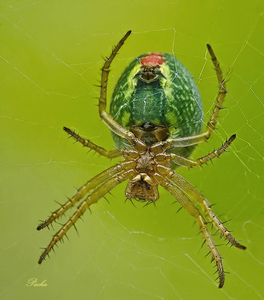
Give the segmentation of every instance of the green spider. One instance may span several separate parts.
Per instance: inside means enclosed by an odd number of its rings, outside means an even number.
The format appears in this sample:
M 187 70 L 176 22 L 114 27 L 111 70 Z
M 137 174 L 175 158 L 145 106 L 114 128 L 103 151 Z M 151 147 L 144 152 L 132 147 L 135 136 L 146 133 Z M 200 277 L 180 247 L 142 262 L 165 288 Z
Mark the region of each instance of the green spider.
M 206 45 L 218 77 L 219 90 L 211 117 L 207 124 L 207 129 L 205 133 L 201 133 L 203 121 L 203 113 L 200 95 L 189 71 L 172 55 L 158 52 L 146 53 L 134 59 L 124 71 L 118 81 L 113 93 L 109 115 L 106 111 L 107 85 L 111 64 L 117 53 L 131 33 L 129 30 L 113 50 L 110 56 L 106 58 L 102 69 L 99 104 L 99 116 L 111 130 L 117 149 L 108 151 L 83 138 L 68 128 L 64 127 L 65 131 L 77 141 L 107 158 L 123 157 L 124 161 L 107 169 L 84 184 L 71 199 L 51 214 L 49 218 L 37 227 L 37 231 L 43 229 L 61 216 L 70 208 L 86 196 L 79 205 L 74 213 L 70 218 L 53 237 L 50 243 L 40 257 L 38 263 L 41 263 L 57 243 L 85 212 L 89 207 L 103 197 L 116 186 L 129 179 L 125 194 L 127 198 L 153 203 L 159 199 L 158 186 L 160 185 L 173 195 L 177 201 L 196 221 L 218 269 L 219 279 L 219 288 L 223 287 L 225 279 L 222 258 L 209 231 L 204 217 L 234 246 L 241 249 L 246 249 L 246 247 L 237 242 L 212 210 L 209 202 L 200 192 L 182 177 L 173 171 L 178 165 L 190 168 L 198 167 L 221 155 L 234 140 L 236 135 L 232 135 L 220 148 L 203 157 L 193 161 L 188 158 L 196 145 L 208 140 L 213 133 L 217 123 L 217 118 L 222 107 L 226 93 L 225 81 L 218 61 L 210 45 Z

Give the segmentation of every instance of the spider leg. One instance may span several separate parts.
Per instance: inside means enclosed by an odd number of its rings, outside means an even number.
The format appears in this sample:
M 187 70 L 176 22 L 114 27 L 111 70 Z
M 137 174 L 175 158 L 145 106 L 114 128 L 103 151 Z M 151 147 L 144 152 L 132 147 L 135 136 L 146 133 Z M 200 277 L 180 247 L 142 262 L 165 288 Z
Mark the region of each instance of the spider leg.
M 213 112 L 207 124 L 207 132 L 206 139 L 208 140 L 213 133 L 214 130 L 217 123 L 217 119 L 219 114 L 219 112 L 223 107 L 223 103 L 227 92 L 226 88 L 225 79 L 224 79 L 222 71 L 220 67 L 220 63 L 218 61 L 212 48 L 209 44 L 207 44 L 207 48 L 216 71 L 217 79 L 218 79 L 219 89 L 218 94 L 216 98 L 216 102 L 214 107 Z
M 100 117 L 103 121 L 110 129 L 113 132 L 129 141 L 137 150 L 144 151 L 146 147 L 145 143 L 140 140 L 141 139 L 136 138 L 134 134 L 130 131 L 124 128 L 115 121 L 106 111 L 107 88 L 108 77 L 110 70 L 110 66 L 116 55 L 124 43 L 131 33 L 129 30 L 125 35 L 113 49 L 109 57 L 106 57 L 105 62 L 102 68 L 101 79 L 101 89 L 99 101 L 99 113 Z
M 67 232 L 85 212 L 91 205 L 95 203 L 106 194 L 110 191 L 116 186 L 122 182 L 130 178 L 133 174 L 135 170 L 125 170 L 117 175 L 105 180 L 101 185 L 94 189 L 94 191 L 89 195 L 88 195 L 86 199 L 82 201 L 75 212 L 70 218 L 62 227 L 53 237 L 51 241 L 45 250 L 41 255 L 38 262 L 40 265 L 44 259 L 57 243 L 59 241 L 64 237 Z
M 220 155 L 226 151 L 227 147 L 229 147 L 234 140 L 236 136 L 237 135 L 232 135 L 220 148 L 213 151 L 205 156 L 199 158 L 194 161 L 178 155 L 172 153 L 170 154 L 164 153 L 156 155 L 157 159 L 160 156 L 166 156 L 172 160 L 175 163 L 180 166 L 184 166 L 189 168 L 193 168 L 201 166 L 209 161 L 210 161 L 215 158 L 219 158 Z
M 217 123 L 217 119 L 220 111 L 223 107 L 223 103 L 227 92 L 226 87 L 225 80 L 219 63 L 211 46 L 207 43 L 207 48 L 214 66 L 216 73 L 218 81 L 219 89 L 215 104 L 213 110 L 212 114 L 207 124 L 207 129 L 205 133 L 200 134 L 192 136 L 173 139 L 168 139 L 163 142 L 159 142 L 162 146 L 162 147 L 167 149 L 173 147 L 186 147 L 195 145 L 203 142 L 209 139 L 213 133 L 215 129 Z M 159 147 L 158 142 L 156 147 Z
M 168 138 L 167 140 L 158 142 L 154 144 L 151 146 L 151 150 L 156 153 L 164 152 L 166 150 L 173 147 L 174 148 L 182 148 L 196 145 L 205 141 L 206 140 L 205 135 L 206 137 L 207 132 L 201 134 L 190 136 L 184 137 L 172 139 L 173 138 Z
M 208 219 L 220 233 L 223 237 L 229 241 L 232 245 L 245 251 L 246 247 L 237 242 L 235 238 L 231 235 L 230 231 L 226 228 L 217 216 L 213 211 L 209 202 L 199 191 L 186 180 L 181 176 L 175 173 L 169 168 L 159 165 L 158 170 L 161 174 L 166 174 L 167 178 L 171 181 L 171 183 L 176 185 L 177 187 L 181 189 L 184 194 L 186 194 L 198 204 L 199 204 L 203 211 L 205 215 Z
M 189 214 L 195 218 L 198 225 L 208 247 L 211 253 L 212 257 L 216 264 L 219 275 L 219 288 L 223 287 L 225 279 L 225 275 L 222 262 L 222 258 L 219 252 L 207 227 L 205 220 L 198 209 L 193 203 L 185 194 L 184 192 L 180 190 L 177 186 L 174 185 L 161 174 L 155 173 L 154 176 L 161 186 L 162 186 L 173 195 L 183 208 L 185 208 Z
M 109 168 L 96 176 L 90 180 L 84 185 L 80 188 L 78 189 L 77 193 L 64 204 L 51 214 L 51 216 L 44 222 L 37 227 L 37 230 L 40 230 L 46 227 L 65 213 L 67 210 L 73 206 L 85 196 L 90 190 L 94 189 L 105 181 L 121 172 L 125 169 L 128 169 L 133 167 L 133 163 L 131 162 L 122 162 L 119 164 Z
M 77 141 L 81 143 L 84 147 L 87 147 L 95 151 L 101 155 L 107 158 L 111 158 L 109 159 L 120 157 L 122 154 L 122 149 L 117 149 L 108 151 L 105 149 L 95 144 L 89 140 L 83 138 L 73 131 L 66 127 L 62 128 L 72 137 Z

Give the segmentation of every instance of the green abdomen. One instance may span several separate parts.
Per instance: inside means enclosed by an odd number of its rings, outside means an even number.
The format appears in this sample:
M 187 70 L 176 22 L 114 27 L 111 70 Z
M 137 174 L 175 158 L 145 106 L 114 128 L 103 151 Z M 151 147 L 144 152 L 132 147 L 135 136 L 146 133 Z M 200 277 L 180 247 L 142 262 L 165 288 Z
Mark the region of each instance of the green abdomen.
M 201 132 L 203 121 L 203 112 L 201 99 L 196 85 L 190 73 L 174 56 L 164 53 L 146 53 L 133 60 L 120 76 L 113 93 L 110 108 L 110 115 L 124 128 L 129 129 L 133 126 L 140 126 L 145 123 L 151 123 L 157 126 L 166 126 L 169 138 L 185 137 L 197 134 Z M 113 134 L 113 136 L 116 147 L 121 148 L 129 146 L 126 140 Z M 194 148 L 194 146 L 182 149 L 176 148 L 171 150 L 176 153 L 188 157 Z

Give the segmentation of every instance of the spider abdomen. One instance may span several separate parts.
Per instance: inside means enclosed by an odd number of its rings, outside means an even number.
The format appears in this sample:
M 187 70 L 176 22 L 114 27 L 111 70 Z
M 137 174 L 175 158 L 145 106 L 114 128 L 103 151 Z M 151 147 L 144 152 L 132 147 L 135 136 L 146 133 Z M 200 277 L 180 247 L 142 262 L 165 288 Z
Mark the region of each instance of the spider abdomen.
M 130 130 L 134 133 L 140 134 L 140 138 L 147 144 L 150 145 L 158 141 L 159 139 L 164 140 L 168 138 L 173 138 L 189 136 L 197 134 L 201 132 L 203 119 L 203 112 L 201 99 L 196 85 L 191 74 L 181 62 L 172 55 L 165 53 L 154 52 L 143 54 L 133 60 L 124 71 L 118 80 L 112 96 L 110 111 L 111 116 L 123 127 Z M 127 141 L 113 133 L 114 142 L 118 148 L 123 148 L 128 146 Z M 185 157 L 189 155 L 193 147 L 189 147 L 189 150 L 183 149 L 177 149 L 177 153 L 181 153 Z M 143 124 L 149 124 L 154 129 L 150 130 L 145 128 Z M 157 129 L 160 134 L 157 135 Z

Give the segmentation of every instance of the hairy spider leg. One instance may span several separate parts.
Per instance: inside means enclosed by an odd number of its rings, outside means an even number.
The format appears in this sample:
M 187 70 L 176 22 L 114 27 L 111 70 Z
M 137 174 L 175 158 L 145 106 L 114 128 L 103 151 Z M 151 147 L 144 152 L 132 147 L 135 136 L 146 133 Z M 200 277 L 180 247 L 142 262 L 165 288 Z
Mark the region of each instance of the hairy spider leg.
M 226 150 L 231 144 L 234 140 L 236 136 L 237 135 L 233 135 L 218 149 L 216 149 L 210 153 L 204 156 L 199 158 L 194 161 L 175 154 L 169 154 L 173 162 L 181 166 L 187 167 L 190 168 L 200 167 L 201 166 L 209 161 L 213 160 L 215 158 L 219 158 L 221 154 L 222 154 L 227 151 Z
M 165 152 L 167 148 L 163 147 L 162 143 L 158 142 L 151 146 L 151 152 L 156 153 L 156 158 L 159 159 L 167 159 L 171 160 L 175 163 L 180 166 L 191 168 L 199 167 L 215 158 L 219 158 L 219 157 L 222 153 L 226 152 L 226 150 L 236 138 L 236 135 L 234 134 L 218 149 L 216 149 L 210 153 L 204 156 L 199 158 L 194 161 L 186 158 L 182 156 L 177 155 L 173 153 L 167 153 Z
M 226 92 L 227 94 L 225 80 L 219 63 L 211 46 L 207 43 L 207 48 L 214 66 L 216 73 L 218 81 L 219 89 L 215 104 L 210 118 L 207 124 L 207 128 L 206 132 L 188 137 L 185 137 L 173 139 L 170 138 L 165 141 L 158 142 L 164 145 L 162 146 L 167 149 L 173 147 L 186 147 L 195 145 L 203 142 L 208 140 L 212 135 L 215 129 L 217 123 L 217 119 L 220 111 L 223 107 L 223 103 L 225 98 Z M 157 144 L 156 148 L 158 147 L 158 143 Z
M 59 241 L 64 237 L 67 232 L 85 212 L 91 205 L 95 203 L 106 194 L 110 191 L 116 186 L 122 182 L 132 177 L 134 172 L 133 168 L 132 170 L 126 170 L 116 175 L 105 179 L 105 180 L 99 187 L 95 188 L 91 194 L 84 200 L 80 204 L 75 212 L 70 218 L 53 237 L 51 241 L 40 257 L 38 263 L 41 264 L 43 260 L 53 248 L 57 243 Z
M 164 166 L 159 165 L 158 168 L 160 174 L 166 174 L 167 178 L 179 188 L 199 205 L 202 209 L 205 215 L 225 239 L 226 239 L 234 246 L 241 249 L 246 249 L 246 247 L 237 242 L 231 234 L 212 210 L 209 201 L 203 196 L 199 190 L 198 190 L 186 180 L 181 176 L 172 171 L 171 169 Z
M 221 257 L 220 254 L 216 256 L 217 249 L 214 249 L 215 245 L 210 234 L 206 238 L 205 234 L 208 230 L 207 227 L 205 231 L 204 226 L 201 227 L 201 225 L 204 221 L 198 209 L 194 205 L 190 198 L 196 202 L 201 208 L 207 218 L 220 233 L 223 237 L 229 241 L 232 245 L 245 251 L 246 247 L 238 242 L 236 240 L 229 231 L 223 224 L 217 216 L 213 211 L 209 202 L 198 190 L 182 177 L 174 172 L 169 168 L 163 165 L 158 165 L 157 168 L 159 177 L 161 174 L 165 175 L 168 180 L 163 182 L 159 181 L 162 186 L 169 191 L 184 208 L 193 216 L 197 219 L 197 210 L 200 214 L 198 223 L 201 231 L 204 237 L 212 255 L 213 259 L 216 263 L 220 279 L 219 288 L 223 287 L 224 281 L 224 275 Z M 180 189 L 182 193 L 179 192 Z
M 102 68 L 101 79 L 101 91 L 99 101 L 99 114 L 104 123 L 109 127 L 111 131 L 124 138 L 128 140 L 131 144 L 136 150 L 143 151 L 147 148 L 144 142 L 137 138 L 135 136 L 132 132 L 124 128 L 115 121 L 106 111 L 107 88 L 108 76 L 110 71 L 110 67 L 112 62 L 119 50 L 122 46 L 131 33 L 129 30 L 125 35 L 114 48 L 110 56 L 105 58 L 105 62 Z
M 134 163 L 130 161 L 131 162 L 122 162 L 119 164 L 111 167 L 94 177 L 85 184 L 80 188 L 78 189 L 77 193 L 58 209 L 52 213 L 50 217 L 44 222 L 40 224 L 37 228 L 37 230 L 40 230 L 46 227 L 61 216 L 69 209 L 72 207 L 84 197 L 89 191 L 94 189 L 98 186 L 103 183 L 110 178 L 116 175 L 122 171 L 128 169 L 132 168 L 134 165 Z
M 109 151 L 95 144 L 89 140 L 83 138 L 73 131 L 66 127 L 62 128 L 72 137 L 77 141 L 81 143 L 84 147 L 87 147 L 93 150 L 103 156 L 110 159 L 115 158 L 122 156 L 122 149 L 118 149 L 112 150 Z
M 216 71 L 219 87 L 219 89 L 218 94 L 216 98 L 216 102 L 214 107 L 213 112 L 207 124 L 206 140 L 208 140 L 213 133 L 217 123 L 217 120 L 220 110 L 223 109 L 223 103 L 227 92 L 226 88 L 225 79 L 223 76 L 222 69 L 221 71 L 220 65 L 211 46 L 207 43 L 207 48 Z
M 183 191 L 173 184 L 163 176 L 160 174 L 156 173 L 154 176 L 161 186 L 171 193 L 183 208 L 185 208 L 189 214 L 195 218 L 197 223 L 209 249 L 211 253 L 212 257 L 216 264 L 219 275 L 219 288 L 223 287 L 225 279 L 225 275 L 222 262 L 222 258 L 207 227 L 206 222 L 204 218 L 198 209 L 191 200 L 187 197 Z

